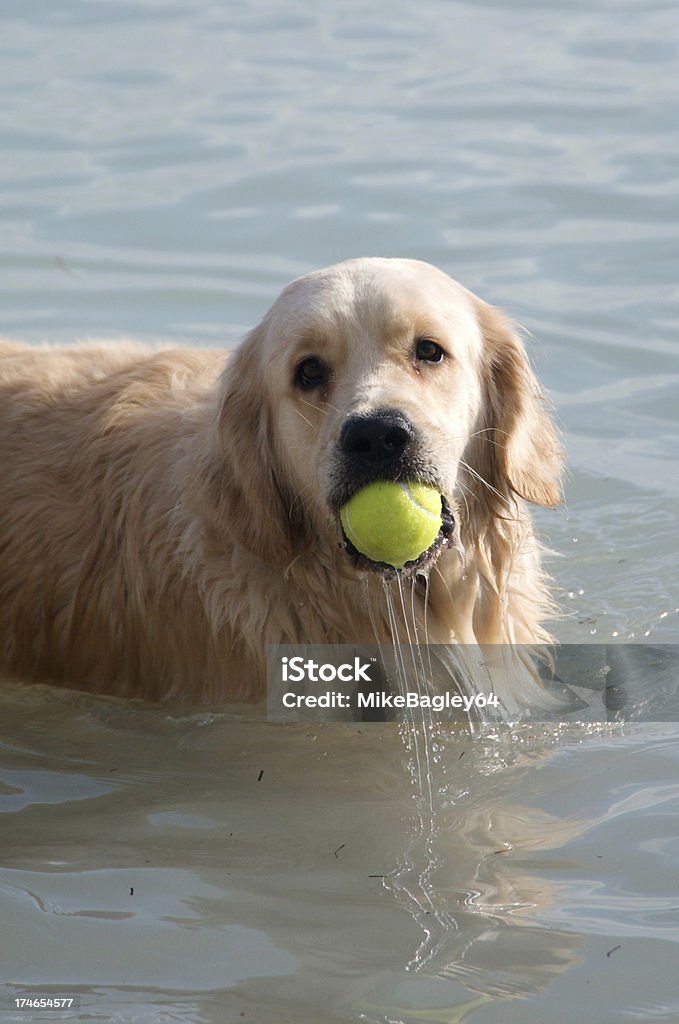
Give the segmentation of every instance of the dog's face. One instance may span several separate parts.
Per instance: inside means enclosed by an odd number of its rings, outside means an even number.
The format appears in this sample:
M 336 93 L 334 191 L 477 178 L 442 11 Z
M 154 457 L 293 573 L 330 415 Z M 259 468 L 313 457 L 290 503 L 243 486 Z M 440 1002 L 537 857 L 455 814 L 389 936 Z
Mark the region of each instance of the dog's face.
M 293 284 L 272 310 L 272 327 L 276 342 L 270 366 L 269 388 L 282 381 L 287 385 L 279 403 L 280 454 L 291 477 L 334 510 L 366 484 L 378 479 L 417 480 L 434 484 L 445 494 L 454 491 L 460 458 L 479 415 L 482 399 L 479 376 L 481 335 L 470 294 L 433 267 L 406 261 L 360 260 L 314 274 Z
M 259 364 L 249 371 L 264 385 L 258 396 L 251 392 L 267 424 L 260 423 L 260 458 L 267 458 L 290 522 L 304 518 L 316 535 L 320 530 L 336 542 L 340 540 L 338 509 L 363 486 L 375 480 L 418 481 L 434 485 L 444 497 L 444 509 L 456 510 L 487 498 L 503 475 L 503 494 L 510 489 L 538 501 L 521 479 L 536 475 L 521 469 L 531 457 L 529 412 L 538 416 L 534 383 L 517 339 L 494 313 L 454 280 L 428 264 L 409 260 L 360 258 L 306 276 L 288 286 L 237 355 L 237 372 L 248 372 L 244 352 Z M 509 480 L 510 439 L 523 431 L 523 450 L 515 460 L 515 481 Z

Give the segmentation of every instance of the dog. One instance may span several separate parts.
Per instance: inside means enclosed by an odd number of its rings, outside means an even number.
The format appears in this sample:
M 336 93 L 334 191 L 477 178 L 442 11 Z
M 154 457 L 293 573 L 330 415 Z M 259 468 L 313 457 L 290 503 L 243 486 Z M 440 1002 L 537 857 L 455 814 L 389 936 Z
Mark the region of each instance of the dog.
M 95 344 L 57 348 L 0 343 L 0 673 L 12 677 L 155 701 L 178 696 L 196 703 L 262 699 L 266 689 L 266 653 L 268 644 L 387 642 L 409 623 L 433 644 L 543 644 L 551 640 L 545 624 L 554 609 L 527 503 L 553 508 L 561 499 L 561 443 L 519 337 L 506 317 L 430 264 L 407 259 L 361 258 L 310 273 L 291 283 L 233 353 L 204 349 Z M 441 493 L 449 531 L 424 556 L 398 573 L 367 562 L 344 539 L 338 510 L 357 490 L 375 479 L 433 484 Z M 385 576 L 409 593 L 396 617 L 386 605 Z

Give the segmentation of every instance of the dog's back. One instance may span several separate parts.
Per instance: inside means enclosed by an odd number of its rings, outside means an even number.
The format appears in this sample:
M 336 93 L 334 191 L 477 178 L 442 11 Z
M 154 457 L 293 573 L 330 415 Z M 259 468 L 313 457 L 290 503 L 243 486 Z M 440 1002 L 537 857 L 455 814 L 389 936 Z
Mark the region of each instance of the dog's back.
M 198 600 L 182 581 L 171 520 L 181 499 L 176 468 L 187 457 L 196 434 L 204 431 L 209 404 L 200 398 L 212 393 L 225 356 L 209 350 L 152 350 L 130 344 L 59 349 L 39 348 L 4 342 L 0 344 L 0 672 L 33 679 L 70 682 L 93 689 L 154 696 L 172 689 L 172 673 L 187 662 L 198 672 L 205 669 L 204 660 L 189 636 L 202 612 Z M 192 649 L 191 659 L 181 658 L 177 649 L 188 644 Z M 140 571 L 151 560 L 154 572 Z M 181 615 L 168 606 L 182 604 Z

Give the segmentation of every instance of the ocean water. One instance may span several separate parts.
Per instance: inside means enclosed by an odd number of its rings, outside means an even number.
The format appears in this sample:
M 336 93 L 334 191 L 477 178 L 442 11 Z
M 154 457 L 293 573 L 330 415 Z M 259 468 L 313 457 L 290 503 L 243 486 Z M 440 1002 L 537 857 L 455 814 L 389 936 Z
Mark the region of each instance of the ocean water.
M 123 336 L 231 347 L 261 317 L 284 284 L 300 273 L 355 255 L 409 256 L 434 262 L 519 321 L 566 440 L 570 471 L 564 507 L 538 514 L 563 614 L 553 629 L 564 643 L 677 642 L 679 631 L 678 459 L 679 359 L 679 9 L 665 0 L 596 0 L 592 3 L 350 2 L 149 0 L 5 0 L 0 18 L 0 333 L 29 341 Z M 167 712 L 42 687 L 5 686 L 0 702 L 0 1020 L 50 1019 L 325 1024 L 350 1021 L 503 1024 L 679 1020 L 676 962 L 679 933 L 679 737 L 676 726 L 530 728 L 440 735 L 431 768 L 435 818 L 424 830 L 408 753 L 395 726 L 277 725 L 249 708 Z M 36 994 L 77 998 L 78 1011 L 16 1009 L 15 1001 Z

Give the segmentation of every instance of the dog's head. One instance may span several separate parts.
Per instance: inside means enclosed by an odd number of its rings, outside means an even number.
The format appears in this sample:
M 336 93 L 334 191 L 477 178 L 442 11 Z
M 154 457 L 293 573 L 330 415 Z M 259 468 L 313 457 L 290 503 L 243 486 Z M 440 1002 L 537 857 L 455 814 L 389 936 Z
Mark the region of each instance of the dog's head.
M 506 514 L 517 496 L 547 506 L 559 502 L 560 449 L 520 342 L 504 318 L 442 272 L 423 262 L 394 259 L 357 259 L 305 276 L 287 287 L 258 327 L 249 334 L 229 365 L 224 378 L 219 430 L 231 454 L 231 482 L 243 498 L 242 519 L 247 543 L 265 557 L 283 558 L 313 540 L 340 544 L 339 508 L 363 486 L 376 480 L 418 481 L 434 485 L 443 496 L 444 531 L 451 526 L 448 513 L 466 522 Z

